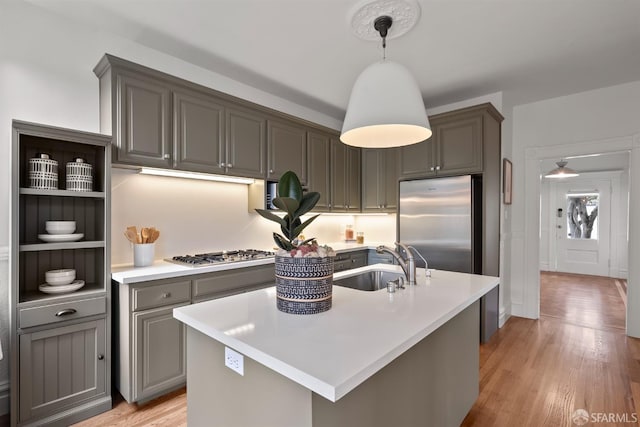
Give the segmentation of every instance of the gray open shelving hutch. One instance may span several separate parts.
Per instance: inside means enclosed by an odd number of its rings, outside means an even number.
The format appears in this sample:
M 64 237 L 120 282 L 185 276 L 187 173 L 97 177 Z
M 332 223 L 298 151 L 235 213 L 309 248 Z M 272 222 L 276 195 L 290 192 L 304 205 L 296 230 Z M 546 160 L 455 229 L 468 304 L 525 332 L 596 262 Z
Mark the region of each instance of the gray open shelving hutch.
M 68 425 L 111 408 L 111 351 L 110 228 L 110 188 L 111 136 L 54 127 L 14 120 L 12 150 L 10 284 L 11 356 L 11 424 L 15 426 L 38 425 Z M 58 189 L 45 190 L 29 188 L 29 159 L 43 152 L 58 161 Z M 85 280 L 85 285 L 75 292 L 51 294 L 41 292 L 38 286 L 45 283 L 45 272 L 49 270 L 75 268 L 77 279 Z M 65 165 L 78 157 L 82 158 L 93 167 L 93 191 L 71 191 L 65 189 L 66 174 Z M 41 241 L 37 235 L 45 233 L 45 222 L 51 220 L 76 221 L 76 232 L 85 235 L 80 241 L 48 243 Z

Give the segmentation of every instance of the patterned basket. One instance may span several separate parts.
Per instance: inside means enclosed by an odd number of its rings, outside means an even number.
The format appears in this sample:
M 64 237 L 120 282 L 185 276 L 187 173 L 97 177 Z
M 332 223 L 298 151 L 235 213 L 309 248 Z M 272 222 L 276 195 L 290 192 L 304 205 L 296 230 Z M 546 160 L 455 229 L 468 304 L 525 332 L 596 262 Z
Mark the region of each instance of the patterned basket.
M 277 295 L 277 308 L 283 312 L 293 314 L 315 314 L 330 310 L 332 303 L 332 294 L 334 263 L 334 257 L 325 257 L 295 258 L 283 256 L 276 256 L 275 263 L 275 271 Z

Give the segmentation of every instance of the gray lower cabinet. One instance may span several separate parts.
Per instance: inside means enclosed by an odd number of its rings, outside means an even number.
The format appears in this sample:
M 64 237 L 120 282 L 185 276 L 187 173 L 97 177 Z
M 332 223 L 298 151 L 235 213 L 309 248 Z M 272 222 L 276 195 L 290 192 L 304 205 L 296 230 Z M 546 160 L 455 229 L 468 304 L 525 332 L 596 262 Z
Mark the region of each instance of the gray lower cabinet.
M 185 325 L 173 318 L 173 309 L 178 307 L 251 290 L 272 286 L 274 282 L 274 264 L 268 264 L 172 279 L 155 280 L 126 285 L 114 283 L 117 300 L 114 308 L 116 323 L 114 338 L 115 379 L 116 387 L 128 402 L 145 402 L 186 384 L 186 334 Z
M 25 333 L 19 336 L 20 358 L 20 388 L 19 419 L 23 421 L 38 419 L 42 420 L 48 415 L 64 411 L 101 396 L 110 401 L 110 389 L 107 394 L 106 385 L 107 365 L 109 356 L 106 352 L 106 319 L 102 318 L 85 322 Z M 66 418 L 67 422 L 74 420 Z
M 376 252 L 377 251 L 372 249 L 368 251 L 368 265 L 379 264 L 379 263 L 386 264 L 395 264 L 395 261 L 392 255 L 385 253 L 380 254 Z
M 385 149 L 362 149 L 362 212 L 394 212 L 397 210 L 398 188 L 398 160 L 399 148 L 389 148 Z
M 133 313 L 133 341 L 136 347 L 133 356 L 134 400 L 139 401 L 161 394 L 166 391 L 182 385 L 186 382 L 186 325 L 173 318 L 173 309 L 190 304 L 186 303 L 173 305 Z
M 338 272 L 365 266 L 367 265 L 367 250 L 357 250 L 359 251 L 346 252 L 337 254 L 334 260 L 334 272 Z

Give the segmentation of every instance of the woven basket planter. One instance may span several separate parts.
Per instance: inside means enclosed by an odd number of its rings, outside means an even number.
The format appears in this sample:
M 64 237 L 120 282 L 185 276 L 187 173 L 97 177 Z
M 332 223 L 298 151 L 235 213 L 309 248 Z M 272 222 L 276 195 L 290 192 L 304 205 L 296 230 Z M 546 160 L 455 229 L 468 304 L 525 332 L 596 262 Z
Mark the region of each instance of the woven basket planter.
M 330 310 L 332 302 L 332 294 L 334 263 L 334 257 L 303 257 L 299 258 L 276 256 L 275 261 L 275 272 L 277 295 L 277 308 L 283 312 L 293 314 L 315 314 Z

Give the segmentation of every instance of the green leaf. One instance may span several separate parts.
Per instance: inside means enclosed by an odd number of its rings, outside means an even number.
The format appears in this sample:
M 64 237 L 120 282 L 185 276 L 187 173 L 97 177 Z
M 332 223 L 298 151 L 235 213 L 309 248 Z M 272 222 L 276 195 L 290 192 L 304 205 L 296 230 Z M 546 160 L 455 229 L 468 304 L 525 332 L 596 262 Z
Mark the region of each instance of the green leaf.
M 278 197 L 289 197 L 299 202 L 302 200 L 303 194 L 302 185 L 301 187 L 300 181 L 296 174 L 292 171 L 288 171 L 283 174 L 278 183 Z
M 255 211 L 263 217 L 279 224 L 283 226 L 287 223 L 281 217 L 268 210 L 260 209 L 255 209 Z
M 299 206 L 295 212 L 295 215 L 299 217 L 312 210 L 315 206 L 319 200 L 321 195 L 317 192 L 309 192 L 305 193 Z
M 295 246 L 288 241 L 282 236 L 274 232 L 273 235 L 274 240 L 277 246 L 284 250 L 290 251 L 291 250 L 295 248 Z
M 273 204 L 280 209 L 286 212 L 290 215 L 293 215 L 299 207 L 299 202 L 293 198 L 287 197 L 277 197 L 273 199 Z
M 308 219 L 303 223 L 298 225 L 294 227 L 293 234 L 294 236 L 298 236 L 302 231 L 305 228 L 319 216 L 319 214 L 317 214 L 312 217 Z
M 301 224 L 301 220 L 298 218 L 293 219 L 295 220 L 289 220 L 291 219 L 287 218 L 287 225 L 285 226 L 281 226 L 281 229 L 284 235 L 291 241 L 296 238 L 299 233 L 295 235 L 295 229 Z

